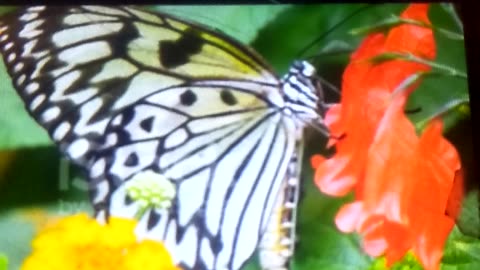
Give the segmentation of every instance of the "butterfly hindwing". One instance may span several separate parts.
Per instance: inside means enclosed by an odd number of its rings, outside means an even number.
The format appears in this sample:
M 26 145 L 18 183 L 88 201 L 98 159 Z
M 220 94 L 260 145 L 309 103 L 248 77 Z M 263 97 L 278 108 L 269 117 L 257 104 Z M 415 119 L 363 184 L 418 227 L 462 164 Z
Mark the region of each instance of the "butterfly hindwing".
M 87 170 L 93 189 L 93 202 L 99 215 L 116 215 L 133 217 L 139 206 L 125 195 L 125 182 L 139 172 L 151 170 L 168 178 L 176 187 L 177 196 L 169 210 L 152 210 L 142 218 L 138 230 L 146 236 L 163 240 L 184 269 L 239 269 L 253 253 L 267 224 L 294 148 L 297 132 L 294 122 L 280 112 L 283 100 L 279 90 L 280 82 L 261 58 L 244 45 L 207 29 L 163 14 L 156 14 L 129 7 L 30 7 L 4 19 L 0 26 L 0 47 L 13 82 L 32 116 L 41 124 L 70 159 Z

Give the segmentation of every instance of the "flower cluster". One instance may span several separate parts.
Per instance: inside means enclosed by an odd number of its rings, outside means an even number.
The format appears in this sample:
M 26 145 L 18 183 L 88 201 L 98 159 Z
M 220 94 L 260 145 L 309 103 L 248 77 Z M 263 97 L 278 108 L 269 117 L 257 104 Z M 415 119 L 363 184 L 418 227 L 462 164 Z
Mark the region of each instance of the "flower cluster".
M 150 170 L 149 171 L 141 172 L 135 175 L 131 180 L 126 183 L 126 189 L 127 193 L 131 198 L 134 201 L 138 202 L 142 208 L 152 208 L 165 209 L 170 207 L 176 194 L 175 187 L 164 175 L 156 173 Z
M 133 232 L 137 221 L 118 218 L 111 218 L 108 224 L 103 225 L 92 219 L 86 214 L 77 214 L 60 220 L 58 223 L 48 226 L 42 230 L 32 243 L 34 252 L 23 262 L 22 270 L 95 270 L 108 270 L 112 269 L 121 270 L 178 270 L 165 247 L 159 242 L 148 240 L 139 241 Z
M 371 256 L 384 255 L 390 265 L 411 250 L 427 269 L 438 269 L 444 243 L 454 224 L 454 219 L 458 212 L 458 200 L 461 196 L 462 177 L 460 160 L 455 149 L 442 135 L 442 122 L 438 119 L 433 120 L 420 136 L 404 113 L 406 102 L 410 93 L 418 86 L 418 80 L 408 83 L 412 77 L 429 71 L 430 66 L 400 58 L 381 58 L 385 54 L 408 55 L 430 60 L 435 58 L 436 50 L 432 29 L 426 26 L 430 24 L 427 14 L 429 4 L 412 4 L 402 13 L 401 18 L 418 21 L 423 24 L 406 23 L 393 27 L 387 34 L 375 33 L 368 36 L 352 56 L 350 62 L 343 75 L 341 103 L 332 107 L 327 113 L 325 120 L 333 136 L 328 145 L 336 145 L 336 153 L 330 160 L 316 156 L 313 163 L 316 169 L 315 180 L 321 191 L 332 196 L 342 196 L 353 190 L 356 201 L 342 206 L 335 219 L 337 227 L 344 232 L 357 232 L 362 236 L 364 250 Z

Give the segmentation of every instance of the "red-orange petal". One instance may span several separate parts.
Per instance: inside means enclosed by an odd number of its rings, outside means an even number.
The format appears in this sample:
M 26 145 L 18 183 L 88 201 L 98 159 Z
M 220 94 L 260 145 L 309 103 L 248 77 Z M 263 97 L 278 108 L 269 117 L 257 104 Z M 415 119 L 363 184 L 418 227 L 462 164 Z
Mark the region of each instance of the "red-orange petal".
M 404 52 L 431 59 L 435 58 L 436 52 L 436 48 L 432 30 L 427 27 L 416 25 L 406 23 L 392 29 L 387 38 L 385 44 L 385 49 L 389 51 Z M 411 4 L 401 15 L 400 17 L 406 19 L 411 19 L 423 22 L 430 26 L 430 22 L 428 18 L 428 14 L 429 4 Z
M 363 203 L 358 200 L 357 202 L 349 203 L 342 206 L 337 213 L 335 218 L 335 222 L 336 226 L 340 231 L 349 233 L 356 230 L 358 225 L 361 221 L 363 213 Z
M 323 156 L 316 154 L 317 155 L 313 155 L 310 160 L 310 163 L 313 169 L 315 169 L 322 163 L 326 160 Z
M 356 182 L 356 178 L 348 174 L 345 174 L 345 166 L 350 163 L 348 157 L 342 157 L 337 155 L 336 157 L 327 160 L 322 163 L 316 168 L 315 177 L 315 181 L 320 190 L 324 193 L 333 196 L 343 196 L 347 194 L 352 188 Z

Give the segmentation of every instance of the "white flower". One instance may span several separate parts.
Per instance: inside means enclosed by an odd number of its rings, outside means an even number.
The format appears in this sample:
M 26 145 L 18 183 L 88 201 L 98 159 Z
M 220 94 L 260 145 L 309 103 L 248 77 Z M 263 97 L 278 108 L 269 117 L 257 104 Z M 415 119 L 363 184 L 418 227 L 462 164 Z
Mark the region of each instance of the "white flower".
M 138 202 L 143 209 L 148 207 L 160 209 L 165 209 L 170 207 L 172 203 L 171 202 L 176 195 L 175 187 L 170 180 L 163 175 L 152 171 L 152 170 L 141 172 L 132 177 L 126 184 L 126 191 L 128 195 L 134 202 Z

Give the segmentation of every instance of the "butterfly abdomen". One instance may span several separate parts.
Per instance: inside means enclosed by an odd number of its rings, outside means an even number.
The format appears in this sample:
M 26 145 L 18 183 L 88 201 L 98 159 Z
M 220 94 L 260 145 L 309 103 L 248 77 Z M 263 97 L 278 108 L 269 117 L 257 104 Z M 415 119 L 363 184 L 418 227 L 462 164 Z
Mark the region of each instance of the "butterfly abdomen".
M 299 165 L 302 161 L 299 157 L 303 152 L 303 144 L 299 141 L 297 144 L 297 151 L 292 155 L 282 186 L 282 190 L 279 194 L 273 211 L 266 229 L 263 234 L 259 247 L 259 257 L 261 266 L 263 270 L 290 270 L 291 258 L 293 256 L 296 236 L 296 224 L 297 206 L 299 198 L 300 178 L 300 169 Z

